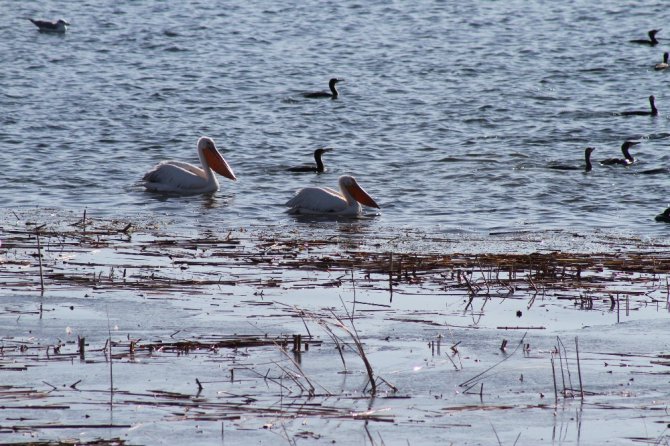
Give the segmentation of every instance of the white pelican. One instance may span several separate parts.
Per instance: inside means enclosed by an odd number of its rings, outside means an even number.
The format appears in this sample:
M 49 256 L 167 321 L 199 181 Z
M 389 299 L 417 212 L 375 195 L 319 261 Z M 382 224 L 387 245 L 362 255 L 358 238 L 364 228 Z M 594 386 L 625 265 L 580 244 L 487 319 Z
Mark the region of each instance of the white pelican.
M 57 21 L 49 21 L 43 20 L 29 19 L 34 25 L 38 27 L 40 32 L 55 33 L 62 34 L 66 32 L 67 28 L 70 24 L 66 21 L 62 19 L 58 19 Z
M 145 174 L 143 178 L 144 185 L 147 190 L 157 192 L 187 194 L 198 194 L 214 192 L 219 189 L 219 183 L 212 170 L 232 180 L 236 180 L 234 173 L 228 164 L 218 151 L 213 140 L 208 137 L 200 137 L 197 143 L 198 154 L 203 167 L 199 168 L 191 164 L 177 161 L 163 161 Z
M 289 213 L 298 214 L 322 214 L 352 216 L 359 215 L 362 211 L 361 204 L 379 209 L 379 205 L 362 188 L 352 176 L 344 175 L 339 178 L 339 184 L 341 193 L 330 188 L 323 188 L 309 187 L 301 189 L 285 205 L 290 207 Z

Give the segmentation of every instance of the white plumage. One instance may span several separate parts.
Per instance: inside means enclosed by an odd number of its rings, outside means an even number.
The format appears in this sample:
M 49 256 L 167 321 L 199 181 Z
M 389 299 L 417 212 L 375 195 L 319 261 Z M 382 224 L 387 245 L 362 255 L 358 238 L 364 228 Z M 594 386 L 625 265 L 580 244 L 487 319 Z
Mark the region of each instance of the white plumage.
M 219 184 L 214 171 L 232 180 L 236 180 L 234 173 L 228 164 L 218 151 L 213 140 L 208 137 L 202 137 L 198 140 L 197 147 L 198 155 L 203 167 L 201 168 L 188 163 L 177 161 L 162 161 L 143 176 L 143 184 L 147 190 L 155 192 L 186 194 L 199 194 L 215 192 L 219 189 Z
M 339 178 L 339 182 L 340 192 L 330 188 L 323 188 L 309 187 L 301 189 L 285 204 L 290 208 L 289 212 L 295 214 L 318 214 L 352 216 L 359 215 L 362 211 L 361 204 L 379 209 L 379 205 L 372 198 L 357 182 L 354 177 L 345 175 Z

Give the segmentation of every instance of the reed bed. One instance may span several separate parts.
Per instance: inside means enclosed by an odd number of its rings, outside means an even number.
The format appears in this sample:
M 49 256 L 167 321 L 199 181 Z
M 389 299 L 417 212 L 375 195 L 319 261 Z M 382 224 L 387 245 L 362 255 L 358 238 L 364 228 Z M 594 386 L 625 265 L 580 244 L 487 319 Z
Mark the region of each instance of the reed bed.
M 528 334 L 551 328 L 525 319 L 525 312 L 562 307 L 581 312 L 600 312 L 620 316 L 646 307 L 666 307 L 670 299 L 670 250 L 663 244 L 637 244 L 621 250 L 621 243 L 602 244 L 602 252 L 551 252 L 470 253 L 457 251 L 458 244 L 449 239 L 430 239 L 432 250 L 402 250 L 397 240 L 327 237 L 242 230 L 200 234 L 171 234 L 163 228 L 123 220 L 104 221 L 85 216 L 72 222 L 11 224 L 0 227 L 0 283 L 6 294 L 50 296 L 65 292 L 91 299 L 122 293 L 142 299 L 176 299 L 197 302 L 197 296 L 230 296 L 229 301 L 244 307 L 256 334 L 230 332 L 153 334 L 145 339 L 113 333 L 48 342 L 33 336 L 3 336 L 0 345 L 0 373 L 26 373 L 36 368 L 80 365 L 109 367 L 109 382 L 92 387 L 83 376 L 57 383 L 49 375 L 33 386 L 0 386 L 0 403 L 16 413 L 31 410 L 46 412 L 95 406 L 101 408 L 143 407 L 161 410 L 166 420 L 240 423 L 249 416 L 263 420 L 263 428 L 279 431 L 288 419 L 323 419 L 399 424 L 399 414 L 384 408 L 360 408 L 361 401 L 378 400 L 393 405 L 416 397 L 374 360 L 382 343 L 400 351 L 404 336 L 372 338 L 366 324 L 375 318 L 395 327 L 418 327 L 428 338 L 426 352 L 453 372 L 468 372 L 454 385 L 466 400 L 433 408 L 435 414 L 551 410 L 571 399 L 601 407 L 607 393 L 585 378 L 595 359 L 635 361 L 655 369 L 669 366 L 667 353 L 584 353 L 579 338 L 568 348 L 559 337 L 544 357 L 547 377 L 538 401 L 511 404 L 486 400 L 501 389 L 499 378 L 508 363 L 536 356 Z M 519 322 L 495 327 L 504 336 L 496 340 L 498 359 L 475 371 L 460 350 L 466 348 L 454 330 L 479 330 L 479 321 L 493 305 L 514 301 Z M 136 364 L 175 363 L 188 357 L 202 371 L 216 365 L 219 375 L 192 373 L 171 388 L 147 387 L 142 390 L 124 388 L 117 378 L 120 369 Z M 443 322 L 445 311 L 396 310 L 393 301 L 399 297 L 443 300 L 473 321 L 460 326 Z M 337 306 L 307 309 L 274 300 L 276 289 L 284 293 L 329 290 L 345 295 Z M 128 429 L 132 424 L 92 422 L 49 424 L 40 419 L 0 426 L 10 432 L 43 432 L 60 429 Z M 0 310 L 2 316 L 42 318 L 44 309 L 7 302 Z M 259 318 L 294 322 L 302 328 L 288 333 L 264 332 Z M 332 385 L 332 376 L 354 375 L 347 391 Z M 322 438 L 317 431 L 301 429 L 286 440 Z M 314 355 L 327 359 L 328 366 L 313 361 Z M 241 287 L 246 290 L 244 300 L 234 298 Z M 417 424 L 413 419 L 402 421 L 408 426 Z M 441 402 L 443 394 L 430 395 Z

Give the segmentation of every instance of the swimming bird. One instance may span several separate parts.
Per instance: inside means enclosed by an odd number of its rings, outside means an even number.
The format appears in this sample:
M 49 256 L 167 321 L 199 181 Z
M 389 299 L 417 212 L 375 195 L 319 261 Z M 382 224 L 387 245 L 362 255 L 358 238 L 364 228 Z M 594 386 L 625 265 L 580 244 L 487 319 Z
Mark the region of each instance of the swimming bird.
M 70 24 L 66 21 L 62 19 L 58 19 L 57 21 L 51 21 L 41 20 L 29 19 L 33 24 L 37 26 L 40 32 L 55 33 L 64 34 L 68 28 Z
M 325 168 L 323 163 L 322 158 L 323 153 L 332 151 L 332 148 L 319 148 L 314 151 L 314 158 L 316 162 L 316 165 L 311 164 L 307 164 L 299 166 L 289 168 L 288 171 L 295 172 L 314 172 L 321 173 L 325 171 Z
M 656 34 L 662 29 L 653 29 L 648 32 L 649 40 L 643 39 L 638 39 L 630 40 L 631 43 L 642 44 L 653 46 L 657 45 L 659 42 L 656 38 Z
M 668 62 L 669 54 L 668 52 L 664 52 L 663 55 L 663 62 L 661 63 L 656 64 L 654 68 L 656 70 L 664 70 L 668 68 L 669 66 Z
M 592 165 L 590 157 L 592 153 L 595 149 L 594 147 L 587 147 L 585 150 L 585 166 L 583 167 L 567 165 L 549 165 L 548 168 L 556 170 L 585 170 L 585 172 L 590 172 L 592 169 Z
M 228 164 L 218 151 L 213 140 L 208 137 L 200 137 L 197 143 L 197 149 L 202 168 L 187 163 L 176 161 L 163 161 L 146 173 L 143 178 L 144 185 L 147 190 L 155 192 L 186 194 L 199 194 L 215 192 L 219 189 L 219 184 L 214 171 L 232 180 L 236 180 L 234 173 Z
M 651 109 L 650 111 L 629 111 L 621 112 L 622 116 L 658 116 L 658 111 L 655 105 L 655 98 L 652 94 L 649 98 L 649 101 Z
M 626 141 L 621 145 L 621 150 L 624 156 L 623 160 L 622 158 L 613 158 L 602 160 L 600 163 L 603 165 L 624 165 L 626 166 L 635 163 L 635 158 L 629 154 L 629 148 L 635 145 L 639 144 L 639 142 L 630 141 Z
M 661 222 L 670 223 L 670 208 L 668 208 L 660 214 L 658 214 L 655 218 L 655 220 Z
M 353 176 L 344 175 L 339 178 L 339 184 L 340 192 L 330 188 L 323 188 L 309 187 L 301 189 L 285 204 L 290 208 L 289 213 L 296 214 L 320 214 L 344 216 L 355 216 L 360 215 L 362 211 L 361 204 L 371 207 L 379 208 L 379 206 L 375 201 L 357 182 Z
M 324 98 L 328 97 L 334 99 L 338 98 L 339 94 L 336 88 L 336 83 L 345 81 L 343 79 L 335 78 L 331 78 L 329 82 L 329 86 L 330 92 L 323 91 L 303 93 L 303 97 L 310 98 Z

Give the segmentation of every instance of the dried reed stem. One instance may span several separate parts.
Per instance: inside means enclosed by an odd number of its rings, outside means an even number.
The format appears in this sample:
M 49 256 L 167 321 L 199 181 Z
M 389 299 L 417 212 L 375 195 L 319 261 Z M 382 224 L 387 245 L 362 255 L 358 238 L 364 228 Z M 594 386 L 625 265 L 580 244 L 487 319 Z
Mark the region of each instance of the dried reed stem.
M 583 403 L 584 397 L 584 393 L 582 379 L 580 362 L 578 346 L 578 337 L 575 337 L 576 355 L 577 360 L 578 374 L 580 389 L 580 395 Z
M 111 331 L 109 315 L 107 313 L 108 331 L 109 357 L 109 365 L 110 387 L 110 401 L 109 403 L 110 407 L 110 411 L 113 411 L 113 388 L 114 390 L 113 383 L 113 350 L 112 352 L 113 345 L 111 339 Z
M 41 248 L 39 232 L 39 228 L 36 228 L 37 248 L 37 253 L 39 266 L 40 280 L 41 294 L 43 295 L 45 290 L 44 285 L 43 270 L 42 259 Z
M 376 381 L 374 377 L 373 369 L 366 355 L 362 344 L 359 338 L 357 333 L 354 333 L 346 327 L 339 317 L 332 312 L 332 309 L 331 312 L 335 318 L 338 322 L 338 327 L 340 328 L 350 335 L 356 346 L 358 355 L 359 355 L 364 363 L 367 372 L 371 387 L 371 394 L 376 395 L 377 386 Z M 353 319 L 352 324 L 353 326 Z
M 557 406 L 558 402 L 557 382 L 556 381 L 555 362 L 553 357 L 552 356 L 551 361 L 552 373 L 554 386 L 555 400 L 555 406 Z
M 78 343 L 80 360 L 84 360 L 85 358 L 85 338 L 83 337 L 78 337 Z

